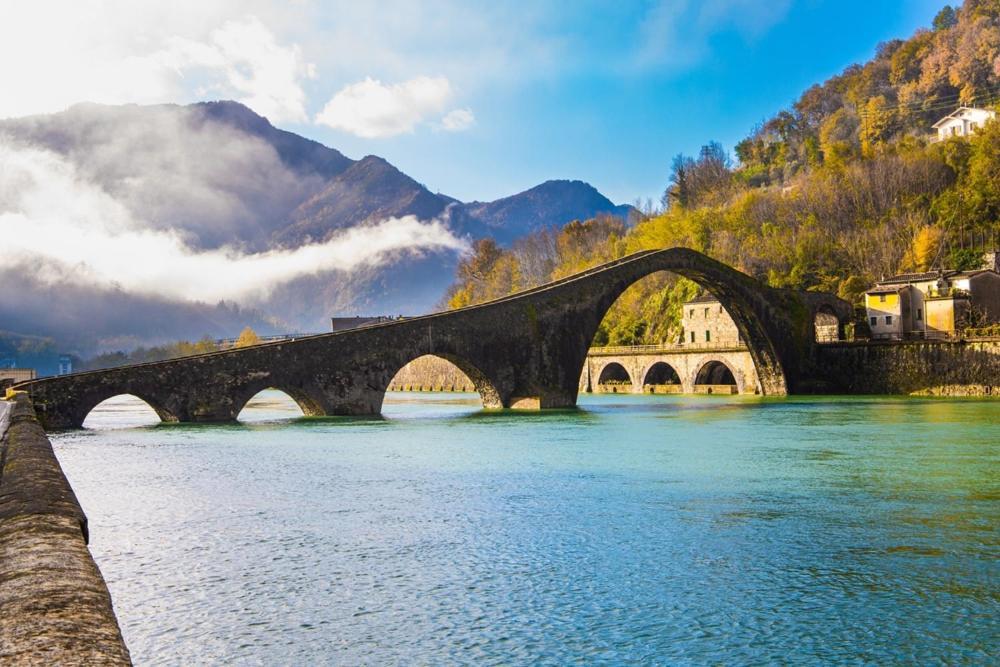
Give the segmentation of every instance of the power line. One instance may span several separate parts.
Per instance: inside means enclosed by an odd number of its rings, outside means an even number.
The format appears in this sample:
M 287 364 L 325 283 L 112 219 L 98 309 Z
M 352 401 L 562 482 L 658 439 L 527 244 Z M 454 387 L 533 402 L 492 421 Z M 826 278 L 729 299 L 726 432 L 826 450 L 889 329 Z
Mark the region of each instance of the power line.
M 924 112 L 938 110 L 958 106 L 969 106 L 977 104 L 985 104 L 994 103 L 1000 100 L 1000 87 L 983 91 L 971 97 L 963 98 L 961 93 L 939 98 L 925 97 L 923 102 L 898 103 L 891 105 L 886 105 L 883 109 L 922 111 Z M 856 113 L 862 117 L 870 114 L 864 106 L 856 107 Z M 925 103 L 933 99 L 933 103 L 929 105 Z

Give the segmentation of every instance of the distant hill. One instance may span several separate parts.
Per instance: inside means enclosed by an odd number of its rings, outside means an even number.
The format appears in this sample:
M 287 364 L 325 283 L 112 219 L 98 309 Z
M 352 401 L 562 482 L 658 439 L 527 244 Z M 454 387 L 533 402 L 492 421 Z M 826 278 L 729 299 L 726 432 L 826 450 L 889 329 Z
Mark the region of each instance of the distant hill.
M 250 252 L 297 248 L 306 244 L 325 241 L 341 232 L 412 214 L 421 220 L 440 219 L 453 233 L 471 240 L 489 236 L 506 245 L 531 232 L 602 214 L 630 216 L 631 206 L 618 206 L 583 181 L 550 181 L 498 201 L 464 203 L 446 195 L 433 192 L 382 158 L 370 155 L 356 161 L 331 148 L 271 125 L 268 120 L 235 101 L 219 101 L 187 105 L 111 106 L 84 103 L 55 114 L 0 120 L 0 141 L 7 145 L 46 149 L 71 162 L 78 178 L 110 195 L 139 224 L 176 234 L 196 251 L 231 247 Z M 347 273 L 333 271 L 292 281 L 248 306 L 294 330 L 323 330 L 330 315 L 369 313 L 420 314 L 436 307 L 452 279 L 459 258 L 453 250 L 398 254 L 386 262 Z M 24 300 L 0 297 L 0 321 L 17 321 L 19 332 L 39 333 L 85 347 L 84 339 L 150 340 L 148 326 L 128 327 L 129 318 L 108 312 L 107 294 L 74 282 L 71 291 L 85 313 L 90 296 L 106 315 L 92 333 L 75 318 L 66 318 L 66 331 L 61 331 L 58 317 L 47 317 L 36 332 L 23 313 L 4 313 L 5 305 Z M 237 326 L 237 317 L 208 325 L 201 310 L 177 306 L 158 296 L 131 295 L 122 304 L 145 300 L 146 311 L 172 314 L 162 336 L 225 335 L 224 326 Z M 111 321 L 130 330 L 109 331 Z M 52 285 L 37 287 L 41 295 Z M 5 203 L 0 195 L 0 215 Z
M 289 225 L 276 234 L 275 240 L 282 245 L 296 246 L 315 240 L 324 240 L 333 232 L 362 223 L 407 215 L 415 215 L 422 220 L 439 217 L 452 200 L 431 193 L 423 186 L 380 157 L 366 156 L 329 180 L 319 192 L 301 204 L 291 213 Z
M 923 142 L 932 131 L 932 124 L 959 106 L 994 107 L 1000 100 L 1000 3 L 996 0 L 967 0 L 956 7 L 946 5 L 936 14 L 930 27 L 919 29 L 907 39 L 892 39 L 879 44 L 873 58 L 861 64 L 853 64 L 821 84 L 816 84 L 805 90 L 789 109 L 782 110 L 758 126 L 735 147 L 741 179 L 752 185 L 782 184 L 820 164 L 841 165 L 869 158 L 904 140 Z
M 491 236 L 501 243 L 509 243 L 524 235 L 574 220 L 585 220 L 600 214 L 616 215 L 627 221 L 634 213 L 633 207 L 626 205 L 616 206 L 590 184 L 576 180 L 550 180 L 523 192 L 491 202 L 475 202 L 458 205 L 452 208 L 452 218 L 461 223 L 482 225 L 483 236 Z

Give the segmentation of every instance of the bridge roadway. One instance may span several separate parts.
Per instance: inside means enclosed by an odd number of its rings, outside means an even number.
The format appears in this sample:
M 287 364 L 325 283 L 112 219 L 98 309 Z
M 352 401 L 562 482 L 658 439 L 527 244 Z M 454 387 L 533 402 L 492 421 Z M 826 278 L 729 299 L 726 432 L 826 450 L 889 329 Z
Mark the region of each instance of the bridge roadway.
M 687 248 L 643 251 L 566 278 L 490 302 L 461 309 L 331 333 L 170 360 L 33 380 L 15 386 L 29 393 L 39 419 L 48 429 L 79 428 L 91 409 L 107 398 L 127 393 L 146 401 L 164 421 L 213 422 L 234 420 L 248 400 L 264 388 L 277 388 L 293 398 L 306 415 L 378 415 L 387 387 L 398 370 L 410 360 L 429 353 L 449 360 L 470 377 L 486 408 L 562 408 L 574 406 L 589 346 L 603 317 L 621 293 L 638 280 L 657 271 L 669 271 L 695 281 L 715 295 L 734 320 L 756 369 L 761 394 L 781 395 L 807 389 L 815 372 L 815 317 L 820 313 L 836 316 L 841 326 L 851 318 L 851 305 L 829 294 L 771 288 L 724 264 Z

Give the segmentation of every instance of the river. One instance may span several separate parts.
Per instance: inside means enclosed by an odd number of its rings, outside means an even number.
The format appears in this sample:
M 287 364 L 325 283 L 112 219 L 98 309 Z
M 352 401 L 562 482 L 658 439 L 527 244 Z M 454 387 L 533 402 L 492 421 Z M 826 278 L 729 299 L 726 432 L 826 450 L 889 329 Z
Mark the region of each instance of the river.
M 265 392 L 235 425 L 141 425 L 151 414 L 122 398 L 103 404 L 89 417 L 86 430 L 54 435 L 55 450 L 90 520 L 91 548 L 108 584 L 136 665 L 251 664 L 762 664 L 766 663 L 997 664 L 1000 636 L 1000 401 L 864 397 L 764 399 L 749 397 L 582 396 L 580 410 L 545 413 L 481 412 L 475 394 L 389 394 L 382 419 L 304 419 L 276 392 Z

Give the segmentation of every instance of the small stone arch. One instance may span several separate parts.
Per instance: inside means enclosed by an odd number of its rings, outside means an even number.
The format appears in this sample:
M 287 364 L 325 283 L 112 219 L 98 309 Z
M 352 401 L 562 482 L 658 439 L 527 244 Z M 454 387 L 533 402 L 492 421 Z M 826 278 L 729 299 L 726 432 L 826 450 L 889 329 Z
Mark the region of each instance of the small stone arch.
M 650 385 L 654 385 L 681 384 L 681 379 L 679 374 L 673 366 L 664 361 L 656 361 L 650 365 L 643 375 L 643 386 Z
M 598 377 L 598 385 L 602 387 L 610 386 L 611 393 L 627 393 L 631 391 L 633 383 L 633 379 L 624 365 L 616 361 L 610 361 L 602 367 Z M 618 392 L 618 386 L 622 386 L 622 392 Z
M 127 390 L 110 390 L 89 397 L 80 404 L 80 409 L 77 414 L 76 427 L 83 427 L 85 421 L 97 407 L 109 400 L 121 397 L 130 397 L 145 403 L 156 415 L 163 422 L 178 422 L 178 417 L 156 400 L 143 392 Z
M 403 368 L 414 361 L 426 357 L 435 357 L 443 360 L 454 366 L 467 377 L 475 391 L 479 394 L 484 408 L 489 409 L 502 409 L 505 404 L 495 382 L 476 366 L 462 357 L 453 354 L 440 352 L 435 352 L 431 354 L 419 354 L 398 365 L 385 382 L 383 390 L 383 396 Z
M 737 393 L 744 393 L 744 381 L 741 373 L 737 372 L 728 362 L 720 358 L 706 358 L 697 368 L 693 375 L 691 384 L 697 392 L 698 385 L 710 387 L 706 393 L 715 393 L 713 387 L 726 386 L 731 386 L 736 388 Z
M 271 389 L 282 392 L 295 402 L 305 417 L 326 416 L 328 413 L 318 391 L 314 393 L 303 387 L 297 387 L 289 384 L 277 382 L 262 382 L 245 387 L 232 399 L 232 419 L 237 420 L 250 401 L 263 391 Z
M 854 307 L 848 302 L 826 293 L 820 292 L 802 292 L 802 297 L 809 310 L 810 322 L 810 332 L 813 343 L 828 343 L 845 339 L 845 327 L 853 321 L 855 316 Z
M 270 390 L 277 391 L 283 394 L 296 404 L 301 411 L 303 416 L 324 416 L 327 414 L 321 402 L 304 391 L 295 389 L 288 389 L 281 386 L 268 386 L 258 390 L 244 400 L 241 399 L 241 404 L 235 412 L 234 418 L 238 420 L 251 401 L 265 391 Z
M 834 309 L 830 304 L 825 303 L 820 305 L 815 309 L 813 320 L 815 340 L 818 343 L 824 343 L 835 342 L 841 339 L 841 321 Z

